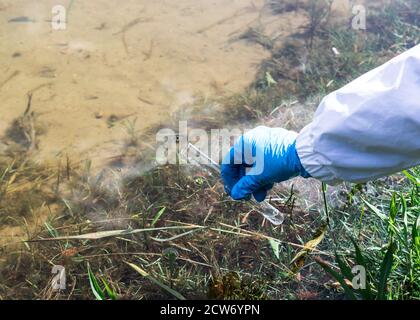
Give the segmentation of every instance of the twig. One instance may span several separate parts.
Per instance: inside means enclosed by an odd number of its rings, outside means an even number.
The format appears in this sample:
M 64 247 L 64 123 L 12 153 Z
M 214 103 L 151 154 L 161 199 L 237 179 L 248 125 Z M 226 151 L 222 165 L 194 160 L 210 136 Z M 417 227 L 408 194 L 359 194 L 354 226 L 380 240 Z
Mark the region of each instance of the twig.
M 110 253 L 93 255 L 79 256 L 78 257 L 78 258 L 87 259 L 98 258 L 102 257 L 117 256 L 122 256 L 126 255 L 133 256 L 137 255 L 152 256 L 162 256 L 162 254 L 160 253 L 140 252 L 125 252 L 117 253 L 119 252 L 115 253 Z M 187 258 L 179 257 L 177 259 L 185 261 L 190 263 L 204 266 L 212 268 L 213 266 L 210 265 L 205 263 L 192 260 Z
M 139 233 L 155 231 L 177 229 L 191 229 L 204 228 L 201 226 L 190 225 L 188 226 L 176 226 L 156 228 L 151 228 L 119 230 L 113 230 L 96 232 L 85 234 L 73 236 L 67 236 L 51 238 L 27 240 L 23 242 L 43 242 L 52 241 L 75 240 L 96 240 L 100 239 L 120 236 L 125 235 L 129 235 Z
M 196 229 L 177 235 L 176 235 L 172 237 L 164 239 L 152 237 L 149 238 L 151 239 L 158 242 L 167 242 L 172 241 L 174 240 L 190 234 L 195 232 L 199 230 L 205 229 L 207 227 L 201 227 Z
M 151 20 L 151 18 L 144 18 L 140 17 L 133 20 L 124 26 L 123 27 L 121 30 L 113 34 L 114 36 L 117 35 L 124 33 L 138 24 L 142 22 L 146 22 Z
M 213 28 L 219 25 L 227 22 L 251 10 L 249 8 L 245 8 L 235 12 L 235 13 L 227 17 L 221 19 L 205 27 L 198 30 L 197 33 L 202 34 L 200 33 L 204 33 Z
M 1 90 L 3 86 L 15 77 L 19 75 L 21 71 L 15 70 L 12 74 L 1 83 L 0 84 L 0 90 Z
M 49 83 L 45 83 L 38 86 L 34 88 L 29 91 L 28 90 L 28 94 L 32 94 L 31 95 L 35 92 L 45 87 L 49 87 L 53 84 L 50 82 Z
M 146 57 L 142 60 L 145 61 L 146 61 L 150 59 L 152 55 L 154 46 L 154 43 L 153 38 L 150 42 L 149 50 L 147 52 L 143 51 L 143 55 Z
M 227 224 L 221 223 L 219 223 L 220 225 L 228 227 L 233 229 L 240 230 L 240 233 L 236 232 L 236 234 L 246 236 L 251 236 L 263 238 L 268 240 L 272 240 L 281 243 L 287 244 L 296 247 L 304 249 L 306 248 L 305 245 L 302 245 L 294 243 L 287 241 L 280 240 L 266 235 L 251 231 L 242 229 L 240 227 L 232 226 Z M 332 256 L 332 254 L 316 249 L 313 250 L 313 251 L 323 255 Z M 224 232 L 233 233 L 233 231 L 226 230 L 213 228 L 210 228 L 211 230 Z
M 27 116 L 29 114 L 31 106 L 32 100 L 32 94 L 30 91 L 27 95 L 28 99 L 27 106 L 26 108 L 23 116 Z
M 128 46 L 126 39 L 126 33 L 124 33 L 126 32 L 122 33 L 122 37 L 121 38 L 126 54 L 129 55 L 129 51 Z
M 322 190 L 323 196 L 324 206 L 326 217 L 326 221 L 328 226 L 330 227 L 330 219 L 329 214 L 328 205 L 326 197 L 326 191 L 327 187 L 325 183 L 323 181 L 322 186 Z
M 34 125 L 33 120 L 33 112 L 30 112 L 32 104 L 32 94 L 31 92 L 27 94 L 28 100 L 26 109 L 21 119 L 20 119 L 23 132 L 29 144 L 28 151 L 28 153 L 32 152 L 36 147 L 36 134 Z M 27 126 L 25 126 L 25 121 L 27 122 Z

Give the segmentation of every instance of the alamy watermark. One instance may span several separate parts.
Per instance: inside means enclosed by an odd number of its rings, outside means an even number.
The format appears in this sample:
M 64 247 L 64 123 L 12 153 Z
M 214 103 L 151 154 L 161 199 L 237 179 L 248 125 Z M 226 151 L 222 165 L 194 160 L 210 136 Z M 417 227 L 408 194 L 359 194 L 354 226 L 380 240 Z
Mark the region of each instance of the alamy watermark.
M 57 5 L 52 7 L 51 12 L 52 17 L 51 20 L 51 26 L 52 30 L 65 30 L 67 27 L 67 11 L 65 7 L 61 5 Z
M 53 275 L 51 286 L 52 290 L 56 291 L 65 290 L 66 288 L 66 274 L 65 267 L 61 265 L 54 265 L 51 272 L 54 276 Z
M 354 276 L 352 280 L 352 285 L 353 289 L 358 290 L 362 290 L 366 289 L 366 271 L 365 267 L 360 265 L 357 265 L 353 267 L 351 271 Z
M 356 5 L 352 7 L 353 20 L 352 18 L 352 29 L 357 30 L 366 30 L 366 21 L 367 11 L 365 6 L 363 5 Z

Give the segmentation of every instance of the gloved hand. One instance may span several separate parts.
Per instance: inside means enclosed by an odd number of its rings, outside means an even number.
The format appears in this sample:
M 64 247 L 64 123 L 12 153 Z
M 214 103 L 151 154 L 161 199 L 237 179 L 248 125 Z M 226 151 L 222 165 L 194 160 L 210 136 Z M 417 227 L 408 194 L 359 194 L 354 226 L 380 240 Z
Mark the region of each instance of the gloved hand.
M 301 164 L 296 149 L 296 141 L 297 133 L 279 128 L 270 128 L 261 126 L 252 130 L 241 136 L 223 160 L 222 164 L 221 173 L 224 183 L 226 192 L 235 200 L 250 199 L 252 194 L 257 201 L 261 202 L 265 199 L 269 190 L 273 187 L 274 183 L 284 181 L 296 176 L 310 177 Z

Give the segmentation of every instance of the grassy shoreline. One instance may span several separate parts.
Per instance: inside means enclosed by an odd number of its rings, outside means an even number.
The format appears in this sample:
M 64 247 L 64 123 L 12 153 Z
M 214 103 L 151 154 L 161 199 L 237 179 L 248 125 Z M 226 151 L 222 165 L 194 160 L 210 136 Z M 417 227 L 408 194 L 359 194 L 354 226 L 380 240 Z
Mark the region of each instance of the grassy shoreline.
M 0 299 L 161 299 L 165 298 L 214 299 L 348 299 L 351 291 L 356 298 L 366 298 L 366 291 L 352 291 L 342 261 L 347 261 L 349 267 L 359 262 L 358 249 L 364 258 L 373 298 L 404 299 L 420 299 L 420 170 L 410 170 L 410 175 L 397 175 L 361 185 L 344 184 L 337 188 L 327 188 L 327 195 L 330 225 L 325 229 L 326 208 L 322 206 L 321 184 L 316 181 L 295 181 L 276 187 L 274 205 L 287 214 L 284 226 L 274 228 L 261 218 L 249 203 L 231 201 L 225 194 L 217 174 L 194 167 L 172 166 L 156 167 L 141 175 L 125 174 L 109 167 L 99 175 L 92 174 L 89 163 L 72 167 L 68 163 L 54 170 L 31 162 L 31 155 L 16 157 L 29 151 L 10 147 L 0 162 L 0 221 L 4 227 L 24 225 L 22 238 L 34 241 L 1 247 Z M 214 102 L 225 106 L 218 115 L 198 115 L 197 125 L 252 123 L 267 122 L 284 126 L 298 131 L 308 118 L 293 119 L 293 114 L 304 115 L 307 108 L 314 107 L 322 96 L 419 42 L 418 29 L 420 25 L 419 4 L 413 0 L 393 4 L 370 13 L 368 31 L 356 32 L 347 26 L 330 24 L 326 6 L 304 7 L 312 23 L 282 46 L 266 45 L 274 41 L 261 34 L 249 32 L 243 36 L 247 40 L 271 48 L 272 58 L 263 63 L 255 83 L 244 93 Z M 51 269 L 54 264 L 66 267 L 67 288 L 61 291 L 53 290 Z M 32 218 L 40 211 L 46 212 L 47 219 L 41 228 L 29 228 Z M 69 239 L 44 241 L 51 238 L 89 235 L 99 239 Z M 390 271 L 383 284 L 383 264 L 384 260 Z M 283 9 L 275 5 L 281 1 L 270 1 L 274 11 L 282 14 Z M 111 236 L 102 237 L 108 230 L 123 230 Z M 319 190 L 312 200 L 307 190 Z M 334 271 L 342 278 L 324 271 L 325 266 Z M 385 259 L 391 247 L 393 259 Z M 307 243 L 320 242 L 309 250 Z M 337 56 L 332 50 L 333 46 L 341 53 Z M 139 169 L 134 162 L 132 170 Z

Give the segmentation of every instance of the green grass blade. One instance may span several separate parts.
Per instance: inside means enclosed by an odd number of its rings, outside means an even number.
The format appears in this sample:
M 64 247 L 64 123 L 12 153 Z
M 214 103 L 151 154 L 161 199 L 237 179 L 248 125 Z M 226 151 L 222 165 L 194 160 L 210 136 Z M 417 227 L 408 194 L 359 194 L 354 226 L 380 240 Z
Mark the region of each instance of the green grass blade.
M 385 300 L 386 296 L 386 288 L 388 279 L 392 269 L 393 261 L 393 254 L 394 256 L 395 247 L 393 243 L 391 243 L 386 253 L 381 266 L 380 271 L 378 286 L 377 300 Z
M 388 219 L 387 215 L 384 214 L 377 208 L 364 199 L 362 199 L 364 203 L 368 206 L 369 209 L 375 213 L 378 217 L 384 221 L 387 221 Z
M 47 220 L 44 224 L 47 230 L 50 235 L 50 236 L 54 237 L 58 237 L 59 235 L 56 229 L 55 229 Z
M 94 295 L 97 300 L 105 300 L 105 295 L 103 291 L 100 287 L 98 283 L 96 278 L 92 272 L 89 263 L 88 265 L 88 275 L 91 288 L 92 291 Z
M 412 244 L 414 249 L 419 248 L 420 246 L 420 212 L 417 218 L 413 224 L 412 229 Z
M 324 270 L 326 272 L 329 274 L 338 281 L 343 288 L 347 297 L 352 300 L 357 300 L 357 298 L 353 291 L 353 289 L 349 287 L 345 281 L 345 280 L 339 273 L 335 271 L 331 268 L 325 263 L 317 259 L 316 260 L 316 261 Z
M 168 286 L 164 284 L 158 280 L 149 275 L 148 273 L 136 265 L 131 263 L 125 262 L 128 265 L 141 275 L 147 279 L 154 283 L 175 297 L 180 300 L 186 300 L 186 298 L 184 297 L 179 293 Z
M 351 238 L 350 239 L 352 242 L 355 249 L 355 259 L 357 264 L 363 266 L 367 271 L 367 262 L 364 256 L 360 247 L 357 243 L 355 239 Z M 365 290 L 361 290 L 361 293 L 364 299 L 368 300 L 372 300 L 373 296 L 371 291 L 370 282 L 368 278 L 368 276 L 366 273 L 366 288 Z
M 406 201 L 403 195 L 401 193 L 400 197 L 402 214 L 403 218 L 403 235 L 404 243 L 408 252 L 410 251 L 409 234 L 409 227 L 408 218 L 407 205 Z
M 342 274 L 344 275 L 344 277 L 351 281 L 354 276 L 352 272 L 350 267 L 348 265 L 345 260 L 340 257 L 337 252 L 335 253 L 336 261 L 338 264 Z
M 159 209 L 159 211 L 154 218 L 151 224 L 152 228 L 155 225 L 165 211 L 166 209 L 166 207 L 162 207 L 160 211 Z
M 117 300 L 117 296 L 115 292 L 111 289 L 105 280 L 106 279 L 101 278 L 102 282 L 104 285 L 106 291 L 108 295 L 111 300 Z
M 268 239 L 270 245 L 272 249 L 273 253 L 277 259 L 280 259 L 279 251 L 279 247 L 280 243 L 279 242 L 272 239 Z
M 389 222 L 391 226 L 393 226 L 395 225 L 395 221 L 398 211 L 398 210 L 396 202 L 396 195 L 397 194 L 393 193 L 390 205 L 390 207 Z
M 403 172 L 403 173 L 409 180 L 415 184 L 415 185 L 420 186 L 420 179 L 416 177 L 411 174 L 406 170 L 404 171 Z
M 366 268 L 367 268 L 366 260 L 363 255 L 361 250 L 355 239 L 351 238 L 350 239 L 354 245 L 355 251 L 355 256 L 357 264 L 362 266 Z

